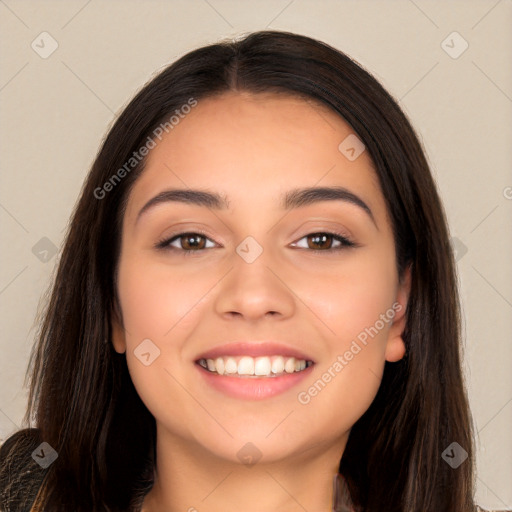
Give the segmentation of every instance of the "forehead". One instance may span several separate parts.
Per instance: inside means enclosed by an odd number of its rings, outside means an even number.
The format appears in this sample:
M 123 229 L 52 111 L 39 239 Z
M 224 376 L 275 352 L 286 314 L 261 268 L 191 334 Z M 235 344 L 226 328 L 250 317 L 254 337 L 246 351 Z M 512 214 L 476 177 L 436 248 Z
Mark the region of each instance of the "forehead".
M 277 94 L 226 93 L 222 95 L 201 100 L 169 130 L 149 153 L 144 171 L 135 184 L 129 201 L 137 204 L 167 187 L 199 188 L 215 190 L 225 196 L 232 205 L 250 202 L 277 201 L 284 191 L 297 187 L 341 185 L 369 195 L 381 194 L 371 159 L 365 150 L 352 162 L 340 149 L 340 143 L 355 135 L 353 129 L 340 115 L 316 101 L 291 95 Z

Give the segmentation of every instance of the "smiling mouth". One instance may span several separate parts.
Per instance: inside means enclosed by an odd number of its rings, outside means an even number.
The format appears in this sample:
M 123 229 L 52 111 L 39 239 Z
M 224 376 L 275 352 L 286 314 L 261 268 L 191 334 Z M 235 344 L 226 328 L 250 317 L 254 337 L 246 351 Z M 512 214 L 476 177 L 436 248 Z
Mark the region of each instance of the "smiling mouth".
M 195 362 L 209 372 L 221 376 L 241 377 L 250 378 L 269 378 L 298 373 L 308 368 L 314 364 L 313 361 L 278 355 L 279 356 L 262 356 L 258 357 L 242 356 L 224 356 L 213 359 L 200 359 Z

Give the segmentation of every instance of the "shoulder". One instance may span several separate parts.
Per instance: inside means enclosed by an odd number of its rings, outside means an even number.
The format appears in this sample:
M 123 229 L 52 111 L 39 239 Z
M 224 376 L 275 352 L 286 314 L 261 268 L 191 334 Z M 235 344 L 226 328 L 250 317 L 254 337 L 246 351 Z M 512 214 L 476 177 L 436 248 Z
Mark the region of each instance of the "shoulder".
M 0 511 L 29 511 L 36 497 L 46 471 L 32 456 L 42 441 L 39 429 L 30 428 L 18 431 L 8 438 L 0 447 Z

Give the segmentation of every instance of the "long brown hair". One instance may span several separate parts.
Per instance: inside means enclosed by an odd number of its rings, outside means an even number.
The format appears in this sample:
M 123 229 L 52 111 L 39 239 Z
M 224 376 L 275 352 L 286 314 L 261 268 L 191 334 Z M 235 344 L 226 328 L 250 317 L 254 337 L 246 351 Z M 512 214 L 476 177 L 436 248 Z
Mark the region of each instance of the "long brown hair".
M 191 51 L 158 74 L 136 94 L 109 131 L 87 177 L 69 227 L 50 298 L 31 359 L 30 399 L 25 422 L 34 414 L 41 438 L 57 450 L 59 457 L 47 470 L 41 504 L 49 510 L 128 510 L 131 497 L 150 483 L 155 457 L 155 421 L 139 397 L 130 379 L 125 356 L 114 352 L 111 340 L 111 316 L 119 309 L 115 279 L 120 250 L 121 224 L 129 191 L 144 168 L 144 158 L 100 199 L 97 191 L 122 167 L 163 121 L 192 98 L 198 100 L 231 91 L 288 93 L 322 102 L 343 117 L 363 141 L 373 161 L 392 222 L 400 277 L 408 264 L 412 267 L 412 279 L 404 336 L 407 357 L 395 363 L 387 363 L 379 390 L 367 412 L 353 425 L 338 471 L 345 477 L 356 511 L 416 512 L 473 511 L 474 474 L 473 428 L 461 368 L 460 318 L 456 276 L 445 215 L 424 153 L 413 128 L 396 102 L 372 76 L 342 52 L 315 39 L 283 31 L 259 31 L 236 40 L 224 41 Z M 469 457 L 455 469 L 442 458 L 443 451 L 454 441 L 466 451 Z

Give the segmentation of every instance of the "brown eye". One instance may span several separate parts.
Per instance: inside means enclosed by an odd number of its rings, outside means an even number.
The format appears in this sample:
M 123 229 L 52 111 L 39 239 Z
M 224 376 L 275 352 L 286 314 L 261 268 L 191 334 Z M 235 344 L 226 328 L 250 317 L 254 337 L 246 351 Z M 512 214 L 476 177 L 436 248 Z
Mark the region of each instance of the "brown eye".
M 179 233 L 167 239 L 162 240 L 156 244 L 156 248 L 174 251 L 180 251 L 186 254 L 194 252 L 200 252 L 206 249 L 214 248 L 216 244 L 203 234 L 194 232 L 189 232 L 187 233 Z M 209 246 L 206 245 L 210 242 Z
M 325 233 L 319 233 L 317 234 L 312 234 L 307 236 L 308 242 L 308 247 L 311 249 L 330 249 L 332 245 L 332 241 L 333 235 Z
M 200 250 L 205 248 L 205 237 L 201 235 L 192 233 L 190 234 L 185 234 L 177 237 L 183 241 L 181 245 L 184 250 Z
M 302 249 L 309 249 L 315 252 L 333 252 L 351 247 L 356 247 L 356 244 L 341 234 L 325 232 L 318 232 L 316 233 L 311 233 L 298 240 L 300 241 L 295 244 Z M 306 246 L 299 244 L 301 240 L 306 240 Z

